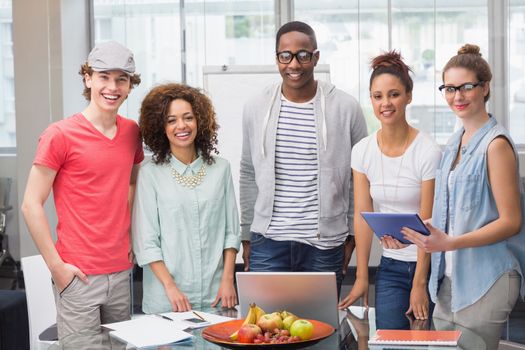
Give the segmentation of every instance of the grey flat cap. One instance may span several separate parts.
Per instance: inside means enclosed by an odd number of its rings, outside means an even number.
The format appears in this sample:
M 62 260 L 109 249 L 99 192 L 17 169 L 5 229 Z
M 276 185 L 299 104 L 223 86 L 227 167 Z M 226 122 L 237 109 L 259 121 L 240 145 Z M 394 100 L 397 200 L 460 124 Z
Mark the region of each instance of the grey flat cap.
M 87 60 L 88 64 L 93 70 L 98 72 L 102 71 L 117 70 L 122 71 L 130 75 L 135 74 L 135 64 L 133 54 L 130 50 L 119 43 L 115 41 L 108 41 L 95 46 L 90 53 Z

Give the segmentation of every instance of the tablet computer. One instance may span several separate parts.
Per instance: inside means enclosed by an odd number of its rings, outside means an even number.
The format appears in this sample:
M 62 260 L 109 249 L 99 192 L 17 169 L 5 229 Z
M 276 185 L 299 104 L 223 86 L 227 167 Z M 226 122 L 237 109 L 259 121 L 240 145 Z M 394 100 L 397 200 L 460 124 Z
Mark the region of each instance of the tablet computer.
M 430 233 L 420 217 L 417 213 L 391 213 L 369 212 L 362 212 L 361 215 L 375 233 L 378 238 L 382 238 L 384 235 L 388 235 L 405 244 L 413 244 L 410 241 L 406 240 L 401 232 L 402 227 L 407 227 L 425 235 L 430 235 Z

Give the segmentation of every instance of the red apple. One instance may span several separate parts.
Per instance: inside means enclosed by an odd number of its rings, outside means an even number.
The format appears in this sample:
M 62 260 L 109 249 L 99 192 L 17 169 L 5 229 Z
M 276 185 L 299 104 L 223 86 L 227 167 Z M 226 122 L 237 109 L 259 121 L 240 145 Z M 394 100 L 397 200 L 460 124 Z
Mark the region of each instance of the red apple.
M 264 331 L 272 331 L 277 328 L 282 330 L 283 326 L 283 322 L 280 316 L 274 313 L 272 314 L 266 314 L 261 316 L 257 322 L 257 325 Z
M 302 341 L 309 340 L 313 335 L 314 327 L 312 323 L 307 320 L 301 319 L 294 321 L 290 328 L 290 332 L 291 336 L 298 336 Z
M 254 324 L 246 324 L 241 327 L 238 332 L 238 341 L 241 343 L 253 343 L 258 334 L 262 334 L 262 331 L 260 327 Z

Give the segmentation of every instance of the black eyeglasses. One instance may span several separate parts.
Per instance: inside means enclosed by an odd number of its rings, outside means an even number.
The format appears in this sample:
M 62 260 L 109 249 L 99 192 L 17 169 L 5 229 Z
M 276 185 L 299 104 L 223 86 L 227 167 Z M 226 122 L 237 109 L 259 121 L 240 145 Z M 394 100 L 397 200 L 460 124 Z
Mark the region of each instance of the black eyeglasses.
M 467 93 L 471 91 L 478 86 L 479 86 L 483 85 L 484 81 L 480 81 L 476 83 L 472 83 L 468 82 L 458 86 L 446 85 L 442 85 L 438 88 L 442 93 L 445 97 L 454 96 L 456 92 L 456 91 L 460 91 L 462 93 L 467 92 Z
M 276 55 L 279 62 L 283 64 L 287 64 L 291 63 L 294 57 L 295 57 L 300 64 L 303 64 L 311 62 L 313 55 L 319 51 L 317 50 L 312 51 L 314 52 L 310 52 L 306 50 L 300 50 L 295 53 L 293 53 L 290 51 L 285 51 L 277 52 Z

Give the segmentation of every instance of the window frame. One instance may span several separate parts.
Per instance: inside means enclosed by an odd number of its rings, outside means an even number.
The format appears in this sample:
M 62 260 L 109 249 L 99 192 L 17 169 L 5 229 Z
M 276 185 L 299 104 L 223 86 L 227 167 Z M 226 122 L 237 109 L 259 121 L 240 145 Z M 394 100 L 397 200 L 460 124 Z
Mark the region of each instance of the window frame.
M 11 50 L 11 54 L 10 58 L 13 62 L 13 66 L 12 68 L 14 73 L 14 61 L 13 52 L 14 48 L 13 35 L 13 0 L 6 0 L 11 3 L 7 7 L 10 12 L 10 16 L 6 17 L 7 21 L 0 17 L 0 24 L 9 24 L 10 26 L 9 32 L 10 36 L 9 41 L 4 41 L 2 40 L 0 44 L 2 47 L 0 50 L 0 73 L 2 74 L 0 77 L 0 91 L 7 91 L 3 84 L 8 79 L 4 79 L 4 71 L 5 63 L 3 59 L 7 56 L 3 49 L 9 46 Z M 0 155 L 16 155 L 16 140 L 15 142 L 15 146 L 0 146 Z M 13 94 L 12 102 L 14 109 L 15 97 L 14 93 L 16 81 L 12 76 L 7 76 L 12 78 L 13 84 L 12 90 Z M 11 112 L 15 120 L 15 136 L 16 134 L 16 109 Z M 0 96 L 5 103 L 4 97 L 6 96 Z M 4 104 L 0 104 L 6 111 Z M 4 33 L 0 33 L 0 35 L 4 35 Z M 7 102 L 11 102 L 10 98 Z
M 488 109 L 504 127 L 510 130 L 510 112 L 508 106 L 509 91 L 508 62 L 509 53 L 508 49 L 509 32 L 509 8 L 510 4 L 508 0 L 487 0 L 487 12 L 489 29 L 488 48 L 489 55 L 488 60 L 493 70 L 493 80 L 490 86 L 494 92 L 488 105 Z M 295 13 L 294 0 L 274 0 L 274 15 L 276 28 L 285 23 L 294 19 Z M 392 0 L 387 0 L 388 33 L 388 41 L 389 49 L 392 49 L 393 7 Z M 181 40 L 182 46 L 186 42 L 184 21 L 186 8 L 184 0 L 179 0 L 181 28 Z M 187 64 L 185 60 L 181 61 L 182 70 L 182 82 L 186 82 L 186 76 Z M 520 152 L 525 152 L 525 144 L 517 144 L 517 147 Z M 89 0 L 92 9 L 91 15 L 93 18 L 93 7 L 94 0 Z M 184 53 L 186 49 L 184 46 L 180 48 Z M 434 0 L 434 10 L 438 2 Z M 433 116 L 436 117 L 436 111 Z M 92 18 L 91 23 L 95 20 Z M 438 105 L 435 103 L 434 108 Z

